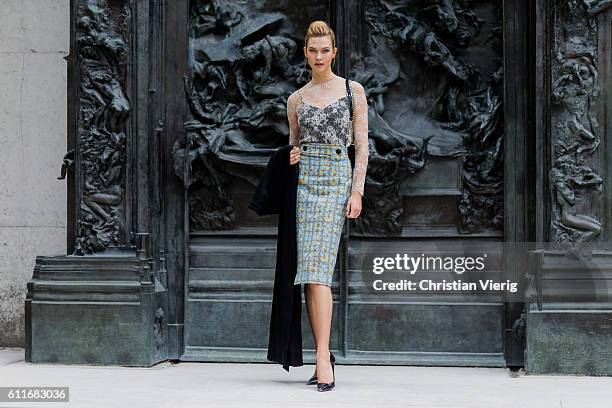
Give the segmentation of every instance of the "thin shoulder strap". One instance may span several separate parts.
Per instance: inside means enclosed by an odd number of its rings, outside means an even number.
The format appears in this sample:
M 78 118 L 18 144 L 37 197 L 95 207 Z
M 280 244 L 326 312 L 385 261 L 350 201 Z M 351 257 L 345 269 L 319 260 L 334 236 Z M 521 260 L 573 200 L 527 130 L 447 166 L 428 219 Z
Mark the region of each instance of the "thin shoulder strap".
M 353 118 L 352 99 L 352 95 L 351 88 L 350 86 L 348 76 L 346 79 L 346 88 L 348 97 L 349 105 L 351 108 L 350 110 L 349 108 L 350 114 L 350 118 L 351 122 Z
M 354 124 L 353 120 L 354 112 L 354 107 L 352 97 L 352 89 L 350 85 L 348 77 L 346 79 L 346 86 L 348 98 L 349 106 L 350 121 L 351 127 L 351 142 L 348 146 L 353 145 L 354 141 Z

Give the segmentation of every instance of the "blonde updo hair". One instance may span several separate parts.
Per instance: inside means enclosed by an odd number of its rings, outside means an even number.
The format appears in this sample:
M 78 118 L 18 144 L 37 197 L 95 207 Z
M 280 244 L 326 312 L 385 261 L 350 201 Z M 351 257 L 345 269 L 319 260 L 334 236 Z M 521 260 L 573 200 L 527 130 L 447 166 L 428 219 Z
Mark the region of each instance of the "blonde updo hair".
M 332 29 L 328 25 L 325 21 L 319 20 L 311 22 L 307 30 L 304 42 L 304 47 L 307 47 L 308 42 L 309 38 L 314 37 L 319 37 L 330 36 L 332 43 L 332 48 L 336 47 L 335 35 Z

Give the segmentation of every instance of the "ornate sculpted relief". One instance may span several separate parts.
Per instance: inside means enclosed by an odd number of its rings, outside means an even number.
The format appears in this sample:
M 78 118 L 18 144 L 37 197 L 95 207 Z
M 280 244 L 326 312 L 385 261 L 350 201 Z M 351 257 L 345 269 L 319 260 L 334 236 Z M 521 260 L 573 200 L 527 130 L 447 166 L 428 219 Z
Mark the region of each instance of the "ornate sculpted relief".
M 368 0 L 366 19 L 370 28 L 368 57 L 356 59 L 353 63 L 353 76 L 365 86 L 370 102 L 370 151 L 372 156 L 368 169 L 363 215 L 356 222 L 357 231 L 380 234 L 400 232 L 401 202 L 397 188 L 398 182 L 424 167 L 427 155 L 441 157 L 464 157 L 463 177 L 465 190 L 459 204 L 460 231 L 467 232 L 503 229 L 503 111 L 501 105 L 503 86 L 501 58 L 501 3 L 493 1 L 487 3 L 497 10 L 496 22 L 488 27 L 488 46 L 496 57 L 493 68 L 488 72 L 477 63 L 467 61 L 472 45 L 482 33 L 485 23 L 470 6 L 470 2 L 448 0 L 403 2 L 376 0 Z M 406 55 L 416 56 L 416 62 L 421 68 L 435 72 L 437 84 L 430 84 L 436 94 L 433 104 L 423 121 L 431 133 L 416 135 L 388 123 L 381 116 L 386 110 L 385 100 L 390 88 L 406 73 L 414 70 L 414 66 L 401 66 Z M 408 93 L 401 95 L 406 104 L 419 105 L 418 98 L 424 96 Z M 411 113 L 407 108 L 402 112 L 395 111 L 393 117 Z M 429 81 L 422 76 L 412 81 Z
M 268 157 L 275 148 L 288 142 L 288 129 L 286 111 L 286 97 L 308 81 L 303 68 L 303 57 L 296 40 L 287 33 L 288 20 L 285 15 L 251 7 L 246 2 L 200 1 L 193 0 L 190 11 L 190 70 L 185 82 L 190 118 L 185 124 L 186 140 L 177 140 L 173 152 L 175 171 L 189 191 L 190 223 L 191 230 L 222 230 L 236 227 L 235 205 L 232 199 L 231 190 L 235 178 L 240 178 L 254 185 L 258 184 L 258 173 L 252 170 L 265 167 Z
M 549 174 L 552 205 L 551 228 L 551 240 L 554 245 L 565 248 L 581 246 L 597 237 L 602 232 L 602 223 L 597 219 L 600 205 L 598 197 L 603 188 L 603 179 L 598 173 L 597 153 L 600 147 L 600 128 L 597 115 L 601 90 L 598 83 L 597 52 L 598 35 L 597 14 L 612 5 L 612 1 L 582 0 L 563 0 L 555 4 L 553 24 L 554 41 L 551 54 L 551 119 L 552 167 Z
M 126 165 L 126 142 L 127 120 L 130 110 L 130 104 L 124 91 L 127 81 L 128 48 L 127 43 L 130 15 L 129 2 L 125 0 L 79 0 L 77 13 L 78 69 L 80 88 L 78 92 L 78 134 L 77 138 L 80 169 L 79 189 L 80 209 L 78 221 L 78 232 L 75 253 L 80 254 L 102 251 L 110 246 L 124 245 Z
M 363 214 L 355 224 L 356 232 L 370 234 L 397 234 L 402 228 L 402 209 L 398 183 L 425 167 L 427 155 L 441 157 L 465 157 L 464 174 L 466 189 L 460 205 L 461 228 L 466 232 L 501 228 L 502 210 L 502 161 L 501 58 L 489 73 L 461 56 L 469 53 L 473 41 L 480 36 L 484 22 L 463 1 L 408 1 L 404 7 L 387 1 L 370 0 L 366 7 L 371 41 L 369 55 L 355 59 L 351 66 L 351 77 L 364 85 L 370 103 L 369 122 L 370 153 Z M 175 143 L 173 152 L 175 172 L 189 192 L 191 229 L 196 230 L 215 230 L 236 228 L 236 216 L 231 191 L 237 177 L 257 185 L 257 168 L 264 168 L 270 153 L 278 146 L 287 143 L 286 98 L 294 90 L 307 82 L 302 53 L 302 39 L 294 35 L 289 16 L 249 7 L 247 3 L 192 0 L 190 17 L 190 69 L 185 81 L 190 117 L 185 124 L 186 138 Z M 427 118 L 435 132 L 416 135 L 394 126 L 383 117 L 388 90 L 400 77 L 400 61 L 403 54 L 416 55 L 422 66 L 437 70 L 439 83 L 431 85 L 438 94 Z M 501 57 L 501 28 L 488 26 L 488 47 L 495 48 Z
M 589 13 L 593 16 L 603 11 L 608 8 L 612 5 L 612 0 L 582 0 L 586 6 Z M 576 6 L 577 1 L 573 0 L 575 1 L 571 1 L 572 6 Z

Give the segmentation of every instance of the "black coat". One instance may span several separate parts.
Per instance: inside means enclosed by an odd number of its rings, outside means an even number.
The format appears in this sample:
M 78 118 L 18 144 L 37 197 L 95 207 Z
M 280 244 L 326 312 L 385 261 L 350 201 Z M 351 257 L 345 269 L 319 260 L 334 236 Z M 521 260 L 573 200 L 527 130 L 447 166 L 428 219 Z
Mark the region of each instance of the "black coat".
M 260 180 L 253 198 L 248 206 L 259 215 L 279 214 L 277 241 L 276 264 L 270 324 L 267 360 L 282 364 L 285 370 L 289 372 L 289 366 L 302 366 L 301 299 L 301 285 L 293 285 L 297 270 L 296 201 L 299 164 L 289 165 L 289 155 L 292 145 L 285 145 L 276 150 L 271 156 Z

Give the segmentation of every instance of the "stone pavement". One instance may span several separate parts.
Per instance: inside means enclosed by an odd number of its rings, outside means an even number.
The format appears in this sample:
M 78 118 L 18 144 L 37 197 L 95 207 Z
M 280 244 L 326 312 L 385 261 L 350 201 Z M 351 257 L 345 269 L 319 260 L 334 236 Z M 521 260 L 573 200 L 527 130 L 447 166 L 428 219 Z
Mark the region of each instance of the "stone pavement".
M 289 374 L 276 364 L 196 363 L 161 363 L 150 368 L 140 368 L 73 365 L 31 364 L 24 362 L 24 349 L 0 349 L 0 386 L 70 386 L 70 402 L 0 403 L 0 408 L 9 407 L 59 408 L 70 407 L 150 408 L 215 407 L 355 407 L 482 408 L 595 408 L 612 406 L 612 377 L 552 376 L 526 375 L 522 372 L 515 373 L 502 368 L 336 365 L 337 388 L 330 392 L 321 393 L 316 391 L 316 386 L 308 386 L 304 384 L 314 371 L 314 364 L 292 369 Z

